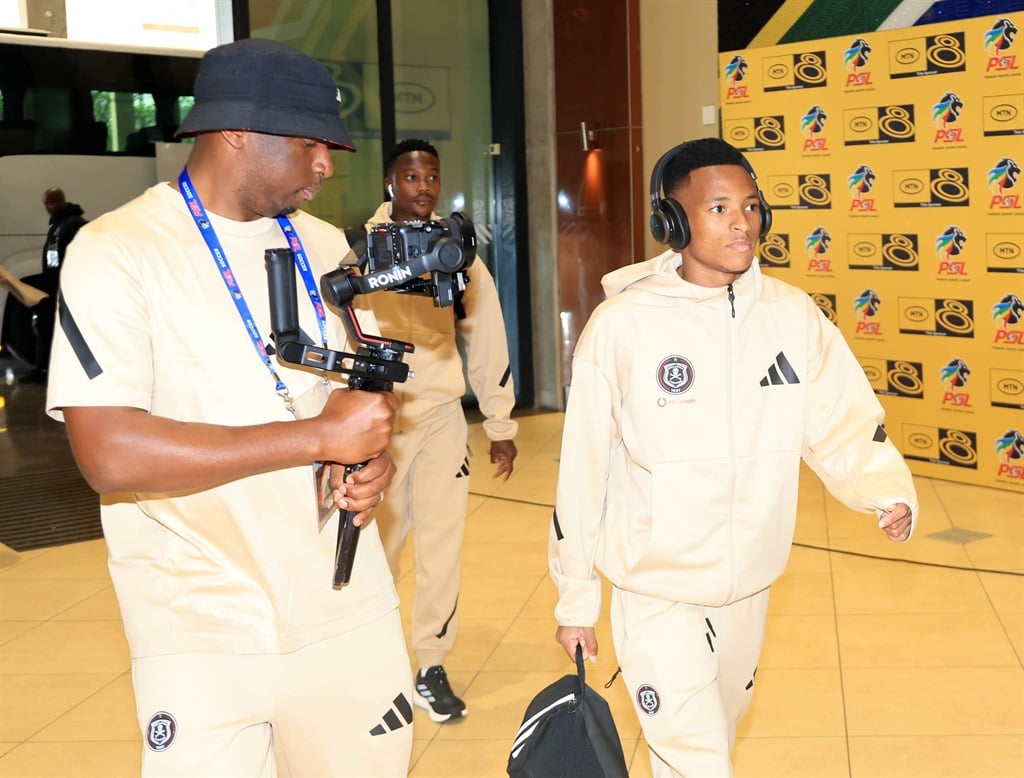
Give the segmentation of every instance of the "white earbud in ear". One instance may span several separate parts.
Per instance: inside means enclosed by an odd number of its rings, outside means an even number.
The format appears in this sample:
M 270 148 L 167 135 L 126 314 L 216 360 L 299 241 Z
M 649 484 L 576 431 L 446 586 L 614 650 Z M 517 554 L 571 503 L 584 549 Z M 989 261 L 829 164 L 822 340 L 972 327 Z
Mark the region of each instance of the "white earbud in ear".
M 394 192 L 392 184 L 388 184 L 387 189 L 389 196 L 393 198 L 394 196 Z

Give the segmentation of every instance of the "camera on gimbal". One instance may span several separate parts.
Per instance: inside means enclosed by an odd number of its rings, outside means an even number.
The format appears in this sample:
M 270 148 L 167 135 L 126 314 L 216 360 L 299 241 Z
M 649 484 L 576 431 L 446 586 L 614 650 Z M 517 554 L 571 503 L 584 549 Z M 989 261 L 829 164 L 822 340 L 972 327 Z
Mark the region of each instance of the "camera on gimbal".
M 391 391 L 395 383 L 405 382 L 411 375 L 403 356 L 414 351 L 414 344 L 362 332 L 352 303 L 356 295 L 386 290 L 433 297 L 435 307 L 453 306 L 456 293 L 465 289 L 468 281 L 467 269 L 476 257 L 476 233 L 471 221 L 455 211 L 449 219 L 388 223 L 374 226 L 367 235 L 362 229 L 346 232 L 349 243 L 359 258 L 359 268 L 344 264 L 320 277 L 321 299 L 339 309 L 350 339 L 359 346 L 354 354 L 317 346 L 302 336 L 298 314 L 295 270 L 296 256 L 290 247 L 265 250 L 270 300 L 271 325 L 277 358 L 284 362 L 347 375 L 349 388 L 368 391 Z M 333 585 L 336 590 L 349 582 L 360 528 L 353 525 L 354 511 L 344 511 L 339 522 Z M 346 464 L 346 474 L 362 468 L 363 464 Z
M 469 280 L 466 270 L 476 254 L 476 235 L 472 222 L 459 212 L 453 212 L 449 218 L 437 220 L 394 222 L 372 225 L 364 240 L 349 238 L 359 258 L 359 266 L 371 291 L 387 287 L 396 292 L 433 297 L 435 307 L 452 306 L 457 292 L 464 291 Z M 429 268 L 429 278 L 424 273 L 424 268 Z

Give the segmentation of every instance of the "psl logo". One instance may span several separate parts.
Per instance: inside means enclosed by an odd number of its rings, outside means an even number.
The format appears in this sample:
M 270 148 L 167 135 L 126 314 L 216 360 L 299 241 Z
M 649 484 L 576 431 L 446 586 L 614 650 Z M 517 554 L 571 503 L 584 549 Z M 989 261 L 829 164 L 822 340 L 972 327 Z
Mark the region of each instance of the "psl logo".
M 789 233 L 774 233 L 769 234 L 762 240 L 758 254 L 760 265 L 763 267 L 788 268 L 791 264 L 790 258 Z
M 963 102 L 955 92 L 946 92 L 932 108 L 932 117 L 937 127 L 933 143 L 941 143 L 945 144 L 963 142 L 962 128 L 948 126 L 957 122 L 964 106 Z
M 966 362 L 960 358 L 952 358 L 940 371 L 940 380 L 944 388 L 942 406 L 954 406 L 958 408 L 971 408 L 969 393 L 958 391 L 965 386 L 971 371 Z
M 859 296 L 854 299 L 854 309 L 859 318 L 856 327 L 855 334 L 862 335 L 882 335 L 880 323 L 868 319 L 875 317 L 882 302 L 880 297 L 874 290 L 867 288 Z
M 996 456 L 1002 460 L 999 465 L 996 476 L 1024 480 L 1024 469 L 1021 465 L 1021 460 L 1024 456 L 1024 434 L 1017 430 L 1012 428 L 995 440 L 995 448 Z
M 827 114 L 821 106 L 813 104 L 801 118 L 801 130 L 805 138 L 803 151 L 827 151 L 827 139 L 816 136 L 823 131 L 827 120 Z
M 867 87 L 872 85 L 870 71 L 863 71 L 870 57 L 872 48 L 864 38 L 858 36 L 843 53 L 844 65 L 847 73 L 846 84 L 847 88 Z
M 1013 293 L 1008 293 L 1002 297 L 1000 301 L 992 306 L 992 317 L 997 326 L 994 342 L 998 344 L 1004 344 L 1018 346 L 1024 345 L 1024 329 L 1019 328 L 1024 317 L 1024 303 L 1019 296 Z
M 809 257 L 808 271 L 831 273 L 831 261 L 826 257 L 831 241 L 831 235 L 824 226 L 818 226 L 805 238 L 805 248 Z
M 1015 210 L 1021 208 L 1020 195 L 1007 193 L 1007 190 L 1016 186 L 1021 172 L 1020 166 L 1010 157 L 1002 157 L 987 174 L 988 185 L 993 194 L 989 205 L 989 209 L 1006 210 Z
M 1010 19 L 1004 17 L 999 19 L 984 35 L 984 49 L 989 56 L 986 66 L 986 72 L 1002 72 L 1019 70 L 1015 55 L 1008 55 L 1004 53 L 1012 45 L 1018 29 Z
M 960 258 L 968 238 L 957 225 L 950 225 L 936 239 L 935 246 L 939 260 L 938 273 L 942 275 L 967 276 L 966 262 Z
M 749 98 L 748 86 L 739 84 L 745 77 L 749 64 L 741 55 L 737 54 L 731 58 L 724 70 L 724 77 L 728 85 L 726 100 Z
M 866 164 L 861 164 L 848 179 L 848 190 L 852 196 L 850 210 L 858 212 L 876 212 L 875 198 L 867 198 L 863 196 L 872 190 L 876 176 L 873 170 Z
M 835 294 L 823 293 L 810 293 L 811 299 L 826 318 L 833 324 L 838 325 L 837 304 L 837 300 Z

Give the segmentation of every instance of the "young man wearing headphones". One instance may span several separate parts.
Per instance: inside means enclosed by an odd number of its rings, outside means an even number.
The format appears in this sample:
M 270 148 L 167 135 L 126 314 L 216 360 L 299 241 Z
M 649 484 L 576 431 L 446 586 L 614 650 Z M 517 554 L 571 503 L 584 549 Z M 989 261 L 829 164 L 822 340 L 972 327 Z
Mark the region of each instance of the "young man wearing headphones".
M 595 567 L 613 583 L 610 610 L 614 649 L 647 742 L 654 776 L 729 776 L 736 725 L 750 705 L 765 625 L 769 588 L 785 568 L 794 532 L 800 459 L 816 472 L 833 495 L 854 510 L 876 514 L 878 526 L 891 541 L 907 541 L 919 510 L 913 482 L 901 455 L 884 433 L 883 410 L 843 337 L 802 290 L 761 274 L 753 252 L 771 226 L 771 213 L 745 157 L 723 140 L 708 138 L 682 144 L 668 151 L 654 167 L 651 185 L 653 236 L 668 249 L 653 259 L 611 272 L 602 279 L 607 299 L 595 310 L 576 346 L 563 434 L 555 512 L 550 537 L 550 570 L 559 590 L 556 639 L 572 658 L 578 643 L 592 660 L 598 652 L 594 626 L 601 610 L 601 585 Z

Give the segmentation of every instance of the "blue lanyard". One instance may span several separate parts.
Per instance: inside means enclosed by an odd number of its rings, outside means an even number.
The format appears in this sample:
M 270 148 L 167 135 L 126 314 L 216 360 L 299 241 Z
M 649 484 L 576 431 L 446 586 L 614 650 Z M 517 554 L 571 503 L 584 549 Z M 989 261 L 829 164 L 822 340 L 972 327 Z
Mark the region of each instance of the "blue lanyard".
M 196 224 L 208 247 L 257 353 L 269 371 L 275 383 L 275 391 L 284 399 L 290 410 L 294 407 L 286 385 L 277 372 L 269 356 L 261 335 L 228 262 L 226 255 L 202 204 L 194 189 L 186 167 L 178 177 L 179 189 Z M 325 311 L 301 241 L 290 220 L 279 214 L 277 221 L 287 240 L 317 316 L 322 343 L 326 349 L 328 336 Z

